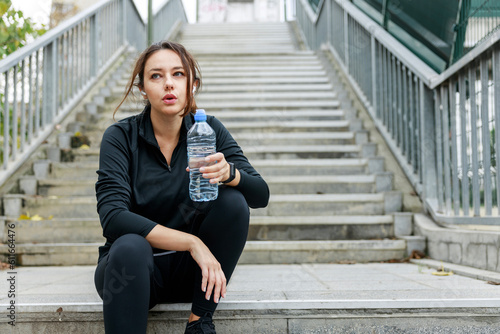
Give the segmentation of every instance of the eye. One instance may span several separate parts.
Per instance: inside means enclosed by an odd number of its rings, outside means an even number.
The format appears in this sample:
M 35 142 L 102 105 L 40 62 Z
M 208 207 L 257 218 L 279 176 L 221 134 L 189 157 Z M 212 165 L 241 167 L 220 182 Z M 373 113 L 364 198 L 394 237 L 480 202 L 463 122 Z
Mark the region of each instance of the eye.
M 184 72 L 180 71 L 178 71 L 174 73 L 174 76 L 184 76 Z
M 152 74 L 151 77 L 152 79 L 156 79 L 160 78 L 160 74 L 156 73 Z

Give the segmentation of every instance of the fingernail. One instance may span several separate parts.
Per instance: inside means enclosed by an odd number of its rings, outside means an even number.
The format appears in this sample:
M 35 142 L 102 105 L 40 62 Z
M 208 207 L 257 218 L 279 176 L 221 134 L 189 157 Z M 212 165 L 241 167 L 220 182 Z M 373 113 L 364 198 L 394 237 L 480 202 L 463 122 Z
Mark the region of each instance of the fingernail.
M 209 162 L 207 161 L 210 161 L 210 159 L 211 158 L 207 157 L 206 156 L 205 161 Z
M 202 167 L 198 170 L 203 173 L 205 170 L 205 169 L 206 168 Z
M 219 302 L 219 298 L 216 298 L 215 301 L 215 303 L 218 303 Z

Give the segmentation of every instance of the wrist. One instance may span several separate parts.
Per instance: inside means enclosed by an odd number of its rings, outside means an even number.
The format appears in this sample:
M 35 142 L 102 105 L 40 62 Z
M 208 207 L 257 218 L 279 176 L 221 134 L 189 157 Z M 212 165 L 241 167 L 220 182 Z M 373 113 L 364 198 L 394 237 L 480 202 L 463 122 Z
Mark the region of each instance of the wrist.
M 229 169 L 229 175 L 225 180 L 220 183 L 225 184 L 229 183 L 235 179 L 236 175 L 236 169 L 233 163 L 229 162 L 228 161 Z

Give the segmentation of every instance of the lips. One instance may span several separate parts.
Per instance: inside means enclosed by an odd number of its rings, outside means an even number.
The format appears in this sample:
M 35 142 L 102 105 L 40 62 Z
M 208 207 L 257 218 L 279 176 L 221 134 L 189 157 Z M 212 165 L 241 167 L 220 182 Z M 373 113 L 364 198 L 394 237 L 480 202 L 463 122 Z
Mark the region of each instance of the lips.
M 177 97 L 173 94 L 166 94 L 162 99 L 164 103 L 168 104 L 172 104 L 176 103 L 177 99 Z

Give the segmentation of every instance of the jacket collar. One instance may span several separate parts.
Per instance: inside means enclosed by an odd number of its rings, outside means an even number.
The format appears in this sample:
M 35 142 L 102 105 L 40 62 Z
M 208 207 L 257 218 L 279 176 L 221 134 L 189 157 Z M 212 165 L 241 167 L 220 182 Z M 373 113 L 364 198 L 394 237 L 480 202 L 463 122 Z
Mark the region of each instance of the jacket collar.
M 151 106 L 146 106 L 143 110 L 140 115 L 139 126 L 139 134 L 146 142 L 159 148 L 154 132 L 151 120 Z M 194 123 L 194 116 L 191 112 L 183 118 L 183 125 L 181 128 L 180 140 L 186 137 L 187 131 L 191 128 Z

